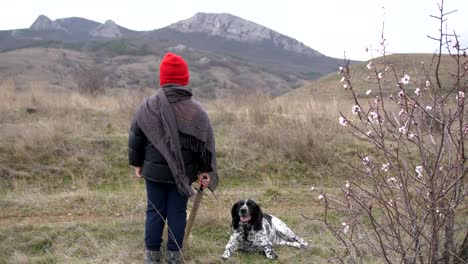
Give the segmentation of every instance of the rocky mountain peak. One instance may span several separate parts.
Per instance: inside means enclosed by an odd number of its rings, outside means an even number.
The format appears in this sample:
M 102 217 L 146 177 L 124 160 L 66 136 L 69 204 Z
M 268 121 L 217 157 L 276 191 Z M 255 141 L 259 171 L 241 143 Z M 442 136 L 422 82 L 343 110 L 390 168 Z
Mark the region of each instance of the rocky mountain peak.
M 263 41 L 271 41 L 276 46 L 285 50 L 293 52 L 315 56 L 323 56 L 320 53 L 308 47 L 302 43 L 296 40 L 281 34 L 268 28 L 242 18 L 226 13 L 196 13 L 193 17 L 176 23 L 169 26 L 169 28 L 186 33 L 195 32 L 199 32 L 232 40 L 236 40 L 242 42 L 255 43 L 259 43 Z
M 169 26 L 171 28 L 183 32 L 201 32 L 236 40 L 247 42 L 257 42 L 263 39 L 270 37 L 268 29 L 252 22 L 235 16 L 230 14 L 222 13 L 198 13 L 190 18 L 176 23 Z
M 104 25 L 109 26 L 117 26 L 117 25 L 114 21 L 109 19 L 110 20 L 106 20 L 104 24 Z
M 40 15 L 34 22 L 30 27 L 30 30 L 37 31 L 44 31 L 59 30 L 66 31 L 66 29 L 60 25 L 60 23 L 56 21 L 53 21 L 46 16 L 44 15 Z
M 90 35 L 94 37 L 109 38 L 118 38 L 122 37 L 122 34 L 120 30 L 118 25 L 113 21 L 112 20 L 108 20 L 103 24 L 98 25 L 95 29 L 93 29 L 90 33 Z

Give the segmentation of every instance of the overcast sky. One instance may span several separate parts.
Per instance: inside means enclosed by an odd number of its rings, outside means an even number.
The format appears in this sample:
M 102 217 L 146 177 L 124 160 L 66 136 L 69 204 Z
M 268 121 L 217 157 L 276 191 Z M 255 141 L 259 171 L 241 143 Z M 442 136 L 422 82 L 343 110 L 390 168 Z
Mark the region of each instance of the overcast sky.
M 388 41 L 388 51 L 397 53 L 432 52 L 436 50 L 436 43 L 428 39 L 425 35 L 437 33 L 437 22 L 428 15 L 437 14 L 437 4 L 441 0 L 271 0 L 239 0 L 233 1 L 211 0 L 173 0 L 169 1 L 143 0 L 126 1 L 122 0 L 84 0 L 76 1 L 54 0 L 21 0 L 9 1 L 5 0 L 0 11 L 0 30 L 29 27 L 38 15 L 43 14 L 53 19 L 75 16 L 82 17 L 102 23 L 110 18 L 120 25 L 135 30 L 150 30 L 164 27 L 180 20 L 186 19 L 198 12 L 230 13 L 262 25 L 296 39 L 326 55 L 341 58 L 345 51 L 348 58 L 362 60 L 368 59 L 370 55 L 364 51 L 369 45 L 378 46 L 382 27 L 382 21 L 385 20 L 385 36 Z M 468 45 L 468 0 L 445 0 L 445 9 L 449 11 L 455 9 L 459 11 L 449 17 L 448 28 L 457 32 L 461 37 L 464 45 Z

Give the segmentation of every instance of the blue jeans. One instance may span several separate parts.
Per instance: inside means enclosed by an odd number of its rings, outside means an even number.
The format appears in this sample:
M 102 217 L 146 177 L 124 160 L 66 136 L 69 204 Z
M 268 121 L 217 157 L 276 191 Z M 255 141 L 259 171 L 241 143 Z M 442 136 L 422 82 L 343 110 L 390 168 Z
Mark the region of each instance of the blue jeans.
M 167 249 L 170 251 L 178 251 L 182 248 L 183 240 L 186 224 L 187 208 L 188 198 L 183 195 L 179 192 L 176 184 L 160 183 L 146 180 L 147 196 L 148 205 L 147 205 L 145 229 L 145 245 L 147 249 L 154 251 L 159 251 L 161 245 L 164 226 L 167 220 L 168 228 L 168 236 Z

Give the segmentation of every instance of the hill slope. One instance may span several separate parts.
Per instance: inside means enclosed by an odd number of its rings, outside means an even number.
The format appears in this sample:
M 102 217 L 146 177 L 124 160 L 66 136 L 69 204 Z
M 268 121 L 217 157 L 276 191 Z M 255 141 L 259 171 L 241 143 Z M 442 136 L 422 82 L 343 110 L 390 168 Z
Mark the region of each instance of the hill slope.
M 284 74 L 266 70 L 257 65 L 227 57 L 223 57 L 195 51 L 182 46 L 164 48 L 160 53 L 152 53 L 140 56 L 130 55 L 108 56 L 102 56 L 96 53 L 92 53 L 66 49 L 48 48 L 32 48 L 0 53 L 0 60 L 2 64 L 0 68 L 0 80 L 13 79 L 19 88 L 27 88 L 31 86 L 62 87 L 73 89 L 77 89 L 77 83 L 83 78 L 82 74 L 91 71 L 99 75 L 103 82 L 103 86 L 109 88 L 122 88 L 139 89 L 148 87 L 154 88 L 159 86 L 159 80 L 158 69 L 160 61 L 165 52 L 176 49 L 178 53 L 183 55 L 190 67 L 190 86 L 197 95 L 209 98 L 245 93 L 256 93 L 269 94 L 275 96 L 302 85 L 302 80 L 292 75 Z
M 423 87 L 426 80 L 426 77 L 422 70 L 433 71 L 436 65 L 432 65 L 433 54 L 396 54 L 384 57 L 376 58 L 374 61 L 378 68 L 367 69 L 368 61 L 354 64 L 350 66 L 350 70 L 352 78 L 352 85 L 359 96 L 373 98 L 378 91 L 376 83 L 378 71 L 384 73 L 381 83 L 388 83 L 387 87 L 382 93 L 389 94 L 398 92 L 398 88 L 396 82 L 402 78 L 405 73 L 412 77 L 410 78 L 414 88 L 419 87 Z M 296 89 L 284 95 L 285 98 L 289 98 L 293 100 L 306 100 L 311 97 L 329 100 L 344 98 L 349 98 L 350 95 L 344 90 L 343 85 L 340 81 L 341 75 L 337 73 L 338 67 L 336 71 L 318 79 L 308 83 L 303 87 Z M 442 79 L 446 85 L 449 83 L 448 78 L 448 73 L 457 71 L 451 62 L 449 56 L 443 56 L 440 70 Z M 389 66 L 386 71 L 382 64 L 385 58 L 386 65 L 395 65 L 396 76 Z M 369 95 L 364 94 L 369 90 L 373 92 Z

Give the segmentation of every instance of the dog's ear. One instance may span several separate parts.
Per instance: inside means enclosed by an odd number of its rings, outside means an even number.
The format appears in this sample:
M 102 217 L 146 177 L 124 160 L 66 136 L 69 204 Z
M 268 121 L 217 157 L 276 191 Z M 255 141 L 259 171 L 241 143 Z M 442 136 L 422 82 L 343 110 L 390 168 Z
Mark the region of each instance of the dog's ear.
M 252 200 L 252 205 L 253 209 L 251 214 L 252 216 L 253 223 L 253 227 L 255 231 L 258 231 L 262 229 L 263 218 L 263 214 L 261 209 L 259 205 L 253 201 Z
M 238 229 L 240 220 L 239 211 L 238 213 L 240 200 L 233 205 L 231 210 L 232 224 L 232 228 L 234 229 Z

